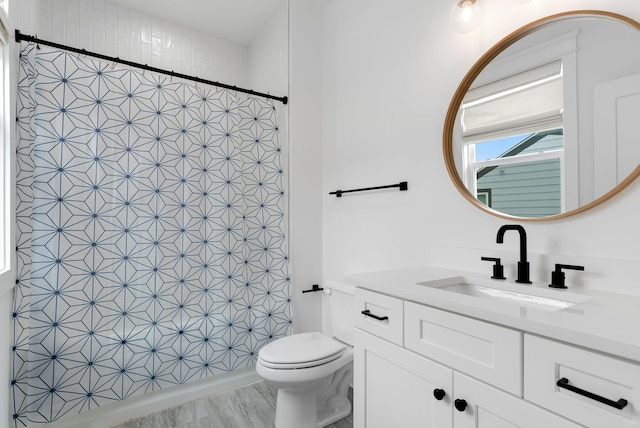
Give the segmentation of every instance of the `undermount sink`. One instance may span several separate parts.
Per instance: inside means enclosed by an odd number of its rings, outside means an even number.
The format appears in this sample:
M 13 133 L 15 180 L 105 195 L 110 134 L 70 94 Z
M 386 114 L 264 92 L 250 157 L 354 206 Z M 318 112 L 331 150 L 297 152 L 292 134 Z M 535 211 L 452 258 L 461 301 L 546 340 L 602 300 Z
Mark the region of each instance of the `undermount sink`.
M 447 280 L 419 282 L 419 285 L 424 285 L 447 292 L 454 293 L 477 298 L 515 304 L 521 306 L 531 307 L 551 311 L 555 311 L 569 308 L 576 304 L 581 303 L 589 299 L 591 297 L 578 294 L 555 290 L 547 289 L 531 286 L 525 286 L 518 284 L 501 284 L 483 285 L 466 280 L 462 278 L 454 278 Z

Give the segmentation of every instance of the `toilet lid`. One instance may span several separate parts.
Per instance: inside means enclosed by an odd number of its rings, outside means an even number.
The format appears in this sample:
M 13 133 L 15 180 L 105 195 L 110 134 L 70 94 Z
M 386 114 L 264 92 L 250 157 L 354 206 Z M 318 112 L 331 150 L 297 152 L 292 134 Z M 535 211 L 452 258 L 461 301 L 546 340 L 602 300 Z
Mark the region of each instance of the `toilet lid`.
M 319 333 L 301 333 L 282 338 L 266 345 L 259 352 L 259 358 L 262 362 L 271 367 L 277 366 L 283 368 L 304 368 L 329 362 L 339 357 L 346 346 Z

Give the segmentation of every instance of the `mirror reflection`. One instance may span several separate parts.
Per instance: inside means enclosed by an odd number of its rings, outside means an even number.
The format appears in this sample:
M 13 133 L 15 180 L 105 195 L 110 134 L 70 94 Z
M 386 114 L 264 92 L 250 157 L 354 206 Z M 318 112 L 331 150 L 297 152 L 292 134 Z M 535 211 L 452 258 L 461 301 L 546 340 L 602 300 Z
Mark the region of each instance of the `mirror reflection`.
M 552 17 L 507 38 L 490 51 L 491 61 L 470 72 L 469 82 L 463 82 L 449 112 L 452 130 L 445 129 L 445 154 L 451 175 L 460 181 L 459 189 L 468 193 L 477 203 L 491 212 L 513 217 L 537 219 L 555 217 L 586 207 L 603 197 L 636 171 L 640 158 L 640 128 L 634 126 L 640 106 L 640 33 L 637 23 L 610 14 L 576 13 Z

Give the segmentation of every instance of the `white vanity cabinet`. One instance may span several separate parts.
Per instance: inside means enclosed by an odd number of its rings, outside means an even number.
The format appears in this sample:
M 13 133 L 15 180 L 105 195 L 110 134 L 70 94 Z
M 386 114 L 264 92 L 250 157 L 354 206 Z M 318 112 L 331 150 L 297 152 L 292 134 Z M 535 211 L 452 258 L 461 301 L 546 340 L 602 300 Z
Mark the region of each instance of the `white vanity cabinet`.
M 357 327 L 355 335 L 354 384 L 354 427 L 359 428 L 431 428 L 504 428 L 508 427 L 533 428 L 547 427 L 560 428 L 576 428 L 580 426 L 523 399 L 523 333 L 519 331 L 358 288 L 356 292 Z M 378 319 L 362 314 L 366 303 L 375 301 L 375 307 L 389 315 L 381 316 L 373 311 L 374 304 L 370 303 L 371 311 Z M 403 335 L 391 334 L 391 323 L 399 324 L 399 316 L 402 320 Z
M 640 427 L 640 365 L 607 355 L 569 345 L 544 338 L 525 334 L 525 345 L 524 398 L 587 426 L 596 427 L 635 428 Z

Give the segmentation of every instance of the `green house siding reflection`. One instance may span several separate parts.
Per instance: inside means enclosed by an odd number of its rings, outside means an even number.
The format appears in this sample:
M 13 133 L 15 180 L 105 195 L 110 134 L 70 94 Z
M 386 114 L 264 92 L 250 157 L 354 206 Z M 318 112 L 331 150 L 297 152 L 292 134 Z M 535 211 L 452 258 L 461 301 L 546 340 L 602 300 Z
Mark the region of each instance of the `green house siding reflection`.
M 561 182 L 561 166 L 559 158 L 506 165 L 480 168 L 477 173 L 477 179 L 478 199 L 490 207 L 506 214 L 523 217 L 539 217 L 560 214 L 562 205 Z M 563 149 L 563 140 L 562 129 L 532 134 L 505 152 L 499 157 L 510 157 L 526 154 L 559 149 Z

